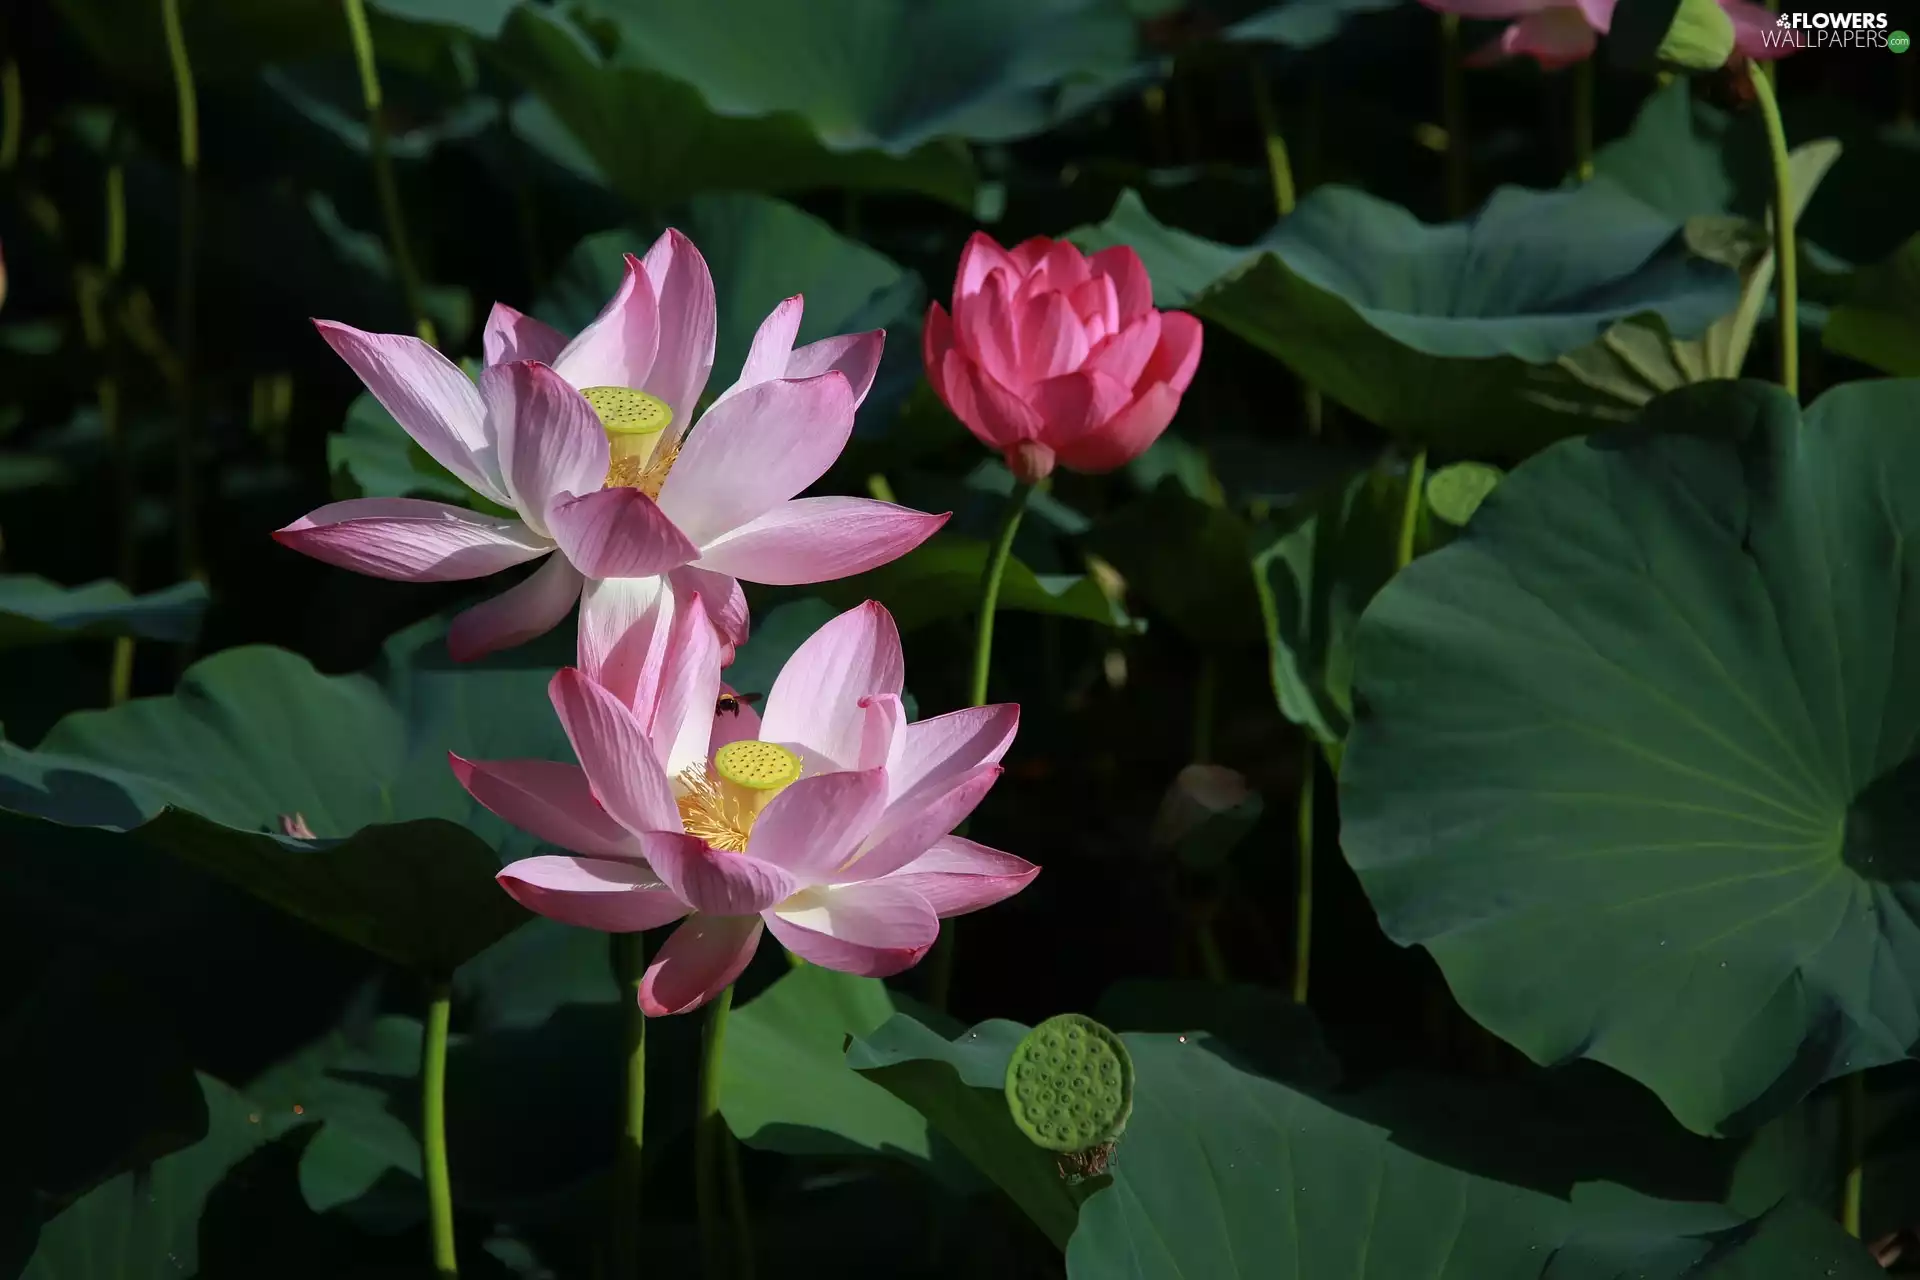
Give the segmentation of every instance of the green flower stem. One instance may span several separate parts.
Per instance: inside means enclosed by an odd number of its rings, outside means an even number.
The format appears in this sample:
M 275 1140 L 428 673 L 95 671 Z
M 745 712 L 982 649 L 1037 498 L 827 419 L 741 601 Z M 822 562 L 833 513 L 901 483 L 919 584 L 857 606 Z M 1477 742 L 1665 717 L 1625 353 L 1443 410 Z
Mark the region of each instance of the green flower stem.
M 343 0 L 368 117 L 369 142 L 377 193 L 387 230 L 388 243 L 407 309 L 422 340 L 437 346 L 437 331 L 424 309 L 422 285 L 407 234 L 391 160 L 381 87 L 370 28 L 362 0 Z
M 1757 63 L 1749 62 L 1749 77 L 1767 133 L 1773 180 L 1772 206 L 1775 249 L 1775 282 L 1777 305 L 1777 358 L 1780 383 L 1797 401 L 1799 395 L 1797 299 L 1797 270 L 1794 212 L 1787 147 L 1783 124 L 1772 82 Z
M 987 701 L 995 616 L 1001 584 L 1020 522 L 1032 495 L 1033 486 L 1016 482 L 1011 494 L 987 561 L 982 582 L 973 662 L 970 706 L 984 706 Z
M 88 344 L 102 362 L 95 389 L 99 412 L 111 455 L 117 518 L 116 578 L 131 591 L 135 586 L 137 547 L 134 520 L 137 491 L 130 451 L 122 438 L 119 383 L 106 315 L 125 264 L 127 233 L 124 168 L 116 151 L 121 141 L 121 123 L 116 119 L 108 147 L 115 149 L 104 178 L 105 234 L 103 276 L 91 286 L 81 289 L 83 327 Z M 130 635 L 115 639 L 109 678 L 109 705 L 119 706 L 130 698 L 136 641 Z
M 451 1005 L 451 985 L 440 979 L 432 987 L 422 1055 L 421 1082 L 424 1165 L 434 1266 L 440 1277 L 458 1276 L 452 1199 L 446 1137 L 445 1084 Z
M 726 1131 L 720 1111 L 721 1077 L 726 1027 L 734 992 L 730 985 L 710 1003 L 704 1028 L 695 1125 L 695 1192 L 706 1274 L 710 1280 L 719 1280 L 726 1272 L 727 1247 L 722 1228 L 720 1160 Z M 743 1218 L 742 1205 L 734 1204 L 736 1218 Z M 736 1228 L 744 1230 L 744 1221 L 736 1221 Z
M 1274 109 L 1267 81 L 1256 54 L 1252 67 L 1252 87 L 1256 117 L 1264 136 L 1265 150 L 1277 217 L 1283 220 L 1296 210 L 1297 190 L 1289 152 Z M 1303 415 L 1311 434 L 1318 435 L 1322 427 L 1324 408 L 1319 390 L 1303 379 L 1301 385 Z
M 176 93 L 181 174 L 175 330 L 175 355 L 178 367 L 176 391 L 179 417 L 175 454 L 176 533 L 179 568 L 182 578 L 204 580 L 198 537 L 195 404 L 193 392 L 197 266 L 198 179 L 200 156 L 197 94 L 194 75 L 181 22 L 179 0 L 160 0 L 164 30 Z
M 612 1211 L 613 1280 L 631 1280 L 640 1274 L 641 1240 L 639 1224 L 643 1185 L 643 1148 L 646 1090 L 645 1084 L 647 1019 L 637 1000 L 646 968 L 646 950 L 643 934 L 636 932 L 612 935 L 615 970 L 623 1003 L 623 1042 L 626 1078 L 623 1125 L 616 1165 Z
M 1863 1197 L 1865 1105 L 1864 1072 L 1855 1072 L 1844 1081 L 1842 1097 L 1842 1123 L 1846 1154 L 1846 1166 L 1841 1215 L 1841 1223 L 1846 1232 L 1858 1239 L 1861 1234 L 1861 1210 Z
M 1302 757 L 1302 776 L 1297 802 L 1297 864 L 1295 957 L 1292 984 L 1292 996 L 1295 1003 L 1305 1005 L 1308 997 L 1311 953 L 1314 856 L 1314 808 L 1319 750 L 1317 742 L 1310 735 L 1306 738 Z
M 9 57 L 0 66 L 0 172 L 10 171 L 17 166 L 23 131 L 23 96 L 20 71 L 18 61 Z
M 1459 218 L 1468 211 L 1468 130 L 1465 105 L 1465 87 L 1463 79 L 1459 16 L 1452 13 L 1442 13 L 1440 17 L 1441 46 L 1442 122 L 1446 138 L 1445 167 L 1447 206 L 1449 216 Z
M 1422 446 L 1411 458 L 1407 479 L 1407 487 L 1398 537 L 1396 567 L 1403 570 L 1413 560 L 1418 520 L 1422 505 L 1428 451 Z
M 979 707 L 987 703 L 995 618 L 1000 587 L 1020 523 L 1035 486 L 1015 482 L 983 572 L 970 693 L 970 706 Z M 950 996 L 954 970 L 956 942 L 954 921 L 945 919 L 929 959 L 929 1002 L 944 1013 Z
M 1582 182 L 1590 181 L 1594 174 L 1593 152 L 1594 138 L 1595 81 L 1592 58 L 1578 61 L 1574 67 L 1573 96 L 1573 135 L 1574 167 L 1577 178 Z

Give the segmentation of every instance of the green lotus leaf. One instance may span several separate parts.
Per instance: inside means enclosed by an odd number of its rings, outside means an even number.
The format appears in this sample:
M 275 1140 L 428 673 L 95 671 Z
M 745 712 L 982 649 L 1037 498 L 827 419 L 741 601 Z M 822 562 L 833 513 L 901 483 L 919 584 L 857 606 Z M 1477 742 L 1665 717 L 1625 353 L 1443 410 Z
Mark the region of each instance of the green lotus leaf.
M 1356 722 L 1341 777 L 1344 848 L 1390 937 L 1429 948 L 1469 1014 L 1540 1062 L 1593 1057 L 1647 1084 L 1686 1126 L 1700 1132 L 1736 1130 L 1766 1119 L 1825 1079 L 1904 1058 L 1920 1035 L 1920 1003 L 1905 975 L 1920 974 L 1920 844 L 1920 632 L 1911 613 L 1920 566 L 1904 549 L 1920 529 L 1920 383 L 1860 383 L 1834 389 L 1802 414 L 1782 391 L 1759 383 L 1714 382 L 1656 400 L 1641 429 L 1558 445 L 1507 475 L 1459 539 L 1395 577 L 1363 617 L 1357 641 Z
M 869 1035 L 897 1012 L 896 1000 L 882 983 L 809 965 L 788 974 L 735 1012 L 730 1023 L 720 1105 L 731 1131 L 748 1145 L 762 1149 L 809 1155 L 887 1154 L 929 1165 L 941 1143 L 920 1113 L 848 1067 L 844 1055 L 848 1037 Z
M 1188 308 L 1276 357 L 1348 409 L 1407 440 L 1459 454 L 1521 457 L 1553 439 L 1627 416 L 1604 398 L 1567 388 L 1550 367 L 1627 318 L 1652 315 L 1681 337 L 1695 336 L 1738 303 L 1739 280 L 1733 269 L 1694 254 L 1680 224 L 1604 180 L 1553 193 L 1503 187 L 1469 221 L 1428 226 L 1400 207 L 1349 187 L 1329 186 L 1313 191 L 1290 217 L 1256 244 L 1241 249 L 1158 224 L 1135 193 L 1125 192 L 1107 222 L 1075 234 L 1089 248 L 1128 243 L 1140 253 L 1154 279 L 1157 304 Z
M 1094 92 L 1134 71 L 1135 27 L 1124 0 L 819 0 L 803 6 L 775 0 L 588 0 L 585 11 L 608 22 L 620 35 L 615 61 L 696 85 L 711 110 L 724 119 L 794 113 L 835 153 L 869 148 L 898 156 L 945 137 L 1001 142 L 1043 131 L 1068 116 Z
M 823 140 L 810 119 L 788 106 L 729 112 L 704 94 L 695 67 L 680 66 L 664 71 L 636 61 L 605 58 L 579 29 L 546 11 L 523 6 L 510 15 L 491 56 L 543 99 L 615 190 L 642 209 L 670 205 L 702 191 L 749 190 L 776 192 L 828 187 L 914 191 L 970 210 L 976 178 L 965 147 L 943 140 L 929 141 L 897 156 L 871 147 L 840 149 Z M 739 40 L 774 21 L 764 14 L 752 23 L 715 27 L 715 39 Z M 856 24 L 835 34 L 837 39 L 861 28 Z
M 446 762 L 449 750 L 474 758 L 569 757 L 563 736 L 545 696 L 546 673 L 538 671 L 393 669 L 385 688 L 363 676 L 322 676 L 296 655 L 263 646 L 220 652 L 190 668 L 175 695 L 70 715 L 53 728 L 34 752 L 0 742 L 0 806 L 52 822 L 131 833 L 320 927 L 395 962 L 428 971 L 448 971 L 527 918 L 491 881 L 502 858 L 529 854 L 535 842 L 483 810 L 459 785 Z
M 1399 1134 L 1342 1107 L 1248 1069 L 1234 1053 L 1203 1032 L 1124 1035 L 1135 1068 L 1134 1113 L 1106 1178 L 1088 1184 L 1065 1252 L 1069 1280 L 1125 1275 L 1147 1280 L 1255 1274 L 1297 1280 L 1334 1276 L 1381 1280 L 1427 1275 L 1443 1280 L 1679 1280 L 1705 1276 L 1804 1280 L 1810 1259 L 1852 1280 L 1872 1275 L 1873 1259 L 1834 1224 L 1790 1201 L 1752 1222 L 1720 1205 L 1666 1201 L 1608 1183 L 1579 1183 L 1558 1194 L 1459 1169 L 1404 1145 Z M 975 1108 L 981 1095 L 990 1100 L 1026 1027 L 1002 1021 L 983 1023 L 950 1042 L 902 1014 L 851 1048 L 848 1061 L 921 1109 L 935 1126 L 957 1128 L 956 1144 L 1045 1230 L 1074 1206 L 1047 1153 L 1026 1142 L 1002 1112 L 997 1126 Z M 1482 1134 L 1479 1144 L 1532 1146 L 1526 1137 Z
M 1399 7 L 1404 0 L 1287 0 L 1283 3 L 1261 10 L 1233 24 L 1225 33 L 1226 40 L 1241 43 L 1276 44 L 1295 52 L 1316 49 L 1333 40 L 1351 19 L 1360 15 L 1383 12 Z
M 205 585 L 191 581 L 135 597 L 118 583 L 102 580 L 71 589 L 32 575 L 0 575 L 0 649 L 77 639 L 126 636 L 165 641 L 188 642 L 196 636 L 207 601 Z
M 1857 271 L 1849 281 L 1844 300 L 1833 308 L 1822 336 L 1825 348 L 1898 376 L 1920 376 L 1920 236 L 1913 237 L 1884 262 Z

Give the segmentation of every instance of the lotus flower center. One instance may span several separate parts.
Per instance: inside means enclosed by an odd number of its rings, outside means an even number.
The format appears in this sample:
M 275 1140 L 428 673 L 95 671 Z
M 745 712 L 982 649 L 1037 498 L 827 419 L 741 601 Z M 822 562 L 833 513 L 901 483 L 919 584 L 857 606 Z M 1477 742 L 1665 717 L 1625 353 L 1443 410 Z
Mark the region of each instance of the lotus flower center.
M 769 801 L 802 775 L 802 762 L 794 752 L 777 744 L 756 740 L 740 740 L 722 746 L 715 754 L 711 766 L 694 765 L 679 776 L 681 792 L 677 802 L 685 831 L 716 849 L 744 853 L 756 817 Z
M 677 443 L 661 447 L 674 418 L 671 407 L 655 396 L 634 388 L 611 386 L 583 388 L 582 394 L 601 422 L 610 442 L 610 460 L 605 487 L 635 487 L 656 500 L 679 450 Z

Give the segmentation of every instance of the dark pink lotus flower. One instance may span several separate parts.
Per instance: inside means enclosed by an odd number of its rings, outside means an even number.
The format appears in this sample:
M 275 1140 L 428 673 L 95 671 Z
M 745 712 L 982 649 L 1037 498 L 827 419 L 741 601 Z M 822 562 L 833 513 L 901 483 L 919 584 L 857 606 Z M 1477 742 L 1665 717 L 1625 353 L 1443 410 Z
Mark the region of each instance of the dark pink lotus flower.
M 689 238 L 669 230 L 642 259 L 627 255 L 623 284 L 596 319 L 572 339 L 504 305 L 495 305 L 485 332 L 485 369 L 476 383 L 434 348 L 412 336 L 370 333 L 320 320 L 319 331 L 416 442 L 475 492 L 516 513 L 508 518 L 411 498 L 367 498 L 328 504 L 276 532 L 277 540 L 315 558 L 373 576 L 412 581 L 470 580 L 543 557 L 541 568 L 514 588 L 456 617 L 447 642 L 456 659 L 471 659 L 533 639 L 559 623 L 583 594 L 579 652 L 583 668 L 616 686 L 632 686 L 636 673 L 609 670 L 637 618 L 661 625 L 674 600 L 700 596 L 728 651 L 746 638 L 748 609 L 738 580 L 777 585 L 813 583 L 862 572 L 900 556 L 929 537 L 947 518 L 851 496 L 795 498 L 824 474 L 845 446 L 880 359 L 884 333 L 843 334 L 795 349 L 803 300 L 788 298 L 761 324 L 738 380 L 693 423 L 715 352 L 715 290 L 705 262 Z
M 795 651 L 768 692 L 763 716 L 736 699 L 721 700 L 719 639 L 693 608 L 683 610 L 632 700 L 618 697 L 574 668 L 558 673 L 550 695 L 580 762 L 451 760 L 457 776 L 477 800 L 505 820 L 571 853 L 518 860 L 500 872 L 499 881 L 524 907 L 567 924 L 614 932 L 640 931 L 681 920 L 645 974 L 638 1000 L 649 1016 L 687 1012 L 712 999 L 745 969 L 765 930 L 810 963 L 863 976 L 889 976 L 918 963 L 938 937 L 939 919 L 984 908 L 1025 888 L 1039 869 L 1019 858 L 952 835 L 994 783 L 1019 723 L 1015 704 L 979 707 L 909 724 L 902 703 L 904 661 L 894 621 L 871 601 L 830 621 Z
M 1599 36 L 1609 31 L 1616 0 L 1421 0 L 1429 8 L 1471 19 L 1512 20 L 1499 39 L 1466 60 L 1481 65 L 1517 56 L 1532 56 L 1545 70 L 1561 69 L 1593 56 Z M 1748 59 L 1771 60 L 1788 55 L 1794 46 L 1776 26 L 1776 15 L 1760 5 L 1740 0 L 1717 0 L 1735 27 L 1735 54 Z
M 1017 477 L 1030 484 L 1060 465 L 1091 474 L 1113 470 L 1138 456 L 1166 429 L 1195 373 L 1202 347 L 1201 324 L 1189 314 L 1155 310 L 1149 274 L 1132 248 L 1118 245 L 1085 257 L 1070 243 L 1035 237 L 1007 251 L 984 233 L 974 233 L 961 254 L 950 315 L 936 302 L 930 307 L 924 331 L 924 358 L 932 386 L 953 413 L 984 443 L 1000 451 Z

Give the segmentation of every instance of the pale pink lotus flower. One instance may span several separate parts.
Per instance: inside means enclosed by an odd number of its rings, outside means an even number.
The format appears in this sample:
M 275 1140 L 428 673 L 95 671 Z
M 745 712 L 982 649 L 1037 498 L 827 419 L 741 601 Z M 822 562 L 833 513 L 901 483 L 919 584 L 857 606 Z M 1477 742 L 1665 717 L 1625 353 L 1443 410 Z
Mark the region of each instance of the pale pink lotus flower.
M 1517 56 L 1531 56 L 1546 70 L 1556 70 L 1584 61 L 1595 53 L 1599 36 L 1609 31 L 1616 0 L 1421 0 L 1429 8 L 1471 19 L 1512 20 L 1498 40 L 1465 59 L 1469 64 L 1484 65 Z M 1791 44 L 1769 44 L 1764 33 L 1776 31 L 1776 15 L 1762 6 L 1742 0 L 1716 0 L 1734 24 L 1736 56 L 1771 61 L 1794 51 Z
M 631 700 L 613 694 L 575 668 L 560 671 L 550 693 L 580 763 L 451 760 L 457 776 L 476 799 L 501 818 L 572 854 L 524 858 L 502 869 L 498 880 L 524 907 L 565 923 L 612 932 L 641 931 L 683 919 L 646 971 L 638 1001 L 649 1016 L 686 1012 L 713 998 L 745 969 L 765 929 L 796 955 L 825 967 L 865 976 L 886 977 L 916 964 L 938 937 L 939 919 L 988 907 L 1026 887 L 1039 869 L 1022 859 L 952 835 L 992 785 L 1019 723 L 1017 705 L 985 706 L 908 724 L 902 702 L 904 664 L 897 630 L 887 610 L 871 602 L 834 618 L 795 650 L 766 696 L 764 715 L 721 695 L 719 639 L 691 608 L 678 612 L 662 658 Z
M 437 502 L 406 498 L 364 498 L 328 504 L 276 532 L 276 539 L 315 558 L 373 576 L 412 581 L 471 580 L 541 556 L 547 561 L 522 583 L 456 617 L 447 640 L 454 657 L 465 661 L 527 641 L 556 626 L 585 591 L 580 626 L 580 662 L 590 673 L 630 689 L 638 676 L 617 670 L 616 646 L 640 618 L 666 628 L 673 600 L 701 595 L 728 651 L 747 635 L 747 606 L 738 580 L 785 586 L 845 577 L 884 564 L 920 544 L 947 519 L 864 498 L 794 496 L 818 480 L 842 452 L 881 358 L 883 331 L 837 336 L 794 349 L 803 299 L 789 297 L 761 323 L 738 380 L 715 400 L 689 434 L 715 353 L 715 291 L 707 266 L 690 239 L 670 229 L 642 259 L 627 255 L 623 283 L 597 318 L 571 340 L 544 323 L 497 303 L 487 323 L 479 386 L 431 346 L 412 336 L 368 333 L 330 321 L 315 321 L 322 335 L 416 443 L 478 494 L 518 514 L 507 519 Z
M 1138 456 L 1165 431 L 1195 373 L 1202 349 L 1202 325 L 1185 312 L 1155 310 L 1149 275 L 1132 247 L 1115 246 L 1084 257 L 1071 243 L 1036 237 L 1008 250 L 977 231 L 961 254 L 949 315 L 936 301 L 930 306 L 923 334 L 923 356 L 934 391 L 979 440 L 1002 453 L 1008 466 L 1024 483 L 1034 483 L 1058 465 L 1090 474 L 1111 471 Z

